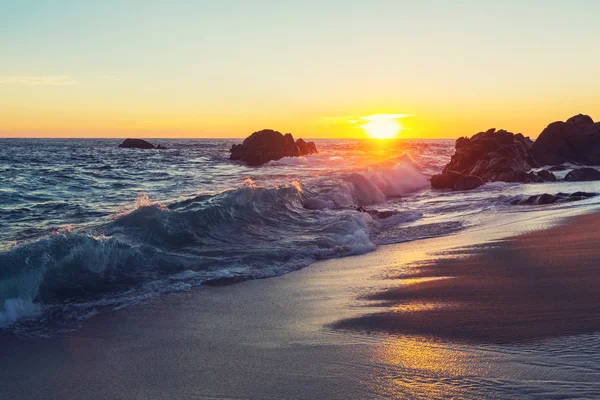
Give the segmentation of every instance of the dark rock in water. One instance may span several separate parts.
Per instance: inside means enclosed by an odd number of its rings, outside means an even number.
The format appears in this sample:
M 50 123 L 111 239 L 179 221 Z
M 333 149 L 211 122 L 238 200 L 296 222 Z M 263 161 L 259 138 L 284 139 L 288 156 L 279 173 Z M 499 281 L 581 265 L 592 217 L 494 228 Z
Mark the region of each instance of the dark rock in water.
M 314 154 L 318 153 L 316 145 L 314 142 L 306 142 L 302 139 L 301 138 L 295 141 L 295 143 L 299 150 L 301 154 L 301 155 L 305 155 Z
M 117 147 L 124 148 L 149 149 L 154 149 L 156 148 L 161 149 L 165 149 L 165 147 L 161 146 L 155 147 L 154 145 L 147 141 L 140 139 L 126 139 Z
M 468 175 L 461 178 L 456 184 L 453 189 L 456 190 L 471 190 L 479 187 L 484 184 L 483 180 L 480 177 L 472 175 Z
M 593 119 L 586 115 L 579 114 L 569 119 L 565 122 L 560 121 L 552 123 L 546 127 L 536 140 L 532 147 L 532 153 L 537 160 L 543 164 L 560 164 L 566 162 L 575 162 L 587 165 L 596 165 L 600 164 L 600 124 L 594 123 Z
M 484 181 L 479 177 L 472 175 L 466 175 L 453 171 L 448 171 L 441 174 L 434 175 L 430 180 L 432 187 L 436 189 L 470 190 L 474 189 L 484 184 Z
M 458 172 L 452 171 L 447 171 L 440 174 L 434 175 L 430 180 L 431 184 L 434 189 L 453 189 L 454 187 L 465 175 Z
M 373 217 L 379 219 L 383 219 L 388 218 L 394 215 L 396 213 L 395 212 L 388 210 L 381 210 L 383 211 L 375 210 L 368 210 L 367 212 Z
M 541 170 L 537 172 L 537 175 L 545 181 L 550 181 L 552 182 L 557 180 L 555 175 L 551 172 L 547 170 Z
M 379 219 L 383 219 L 388 218 L 396 214 L 394 211 L 386 210 L 370 210 L 362 206 L 356 207 L 356 211 L 367 213 L 371 215 L 373 217 Z
M 566 202 L 578 201 L 593 197 L 597 195 L 596 193 L 582 192 L 576 192 L 572 194 L 558 193 L 556 195 L 546 194 L 536 195 L 521 199 L 512 200 L 511 204 L 518 205 L 542 205 Z
M 243 161 L 250 165 L 261 165 L 273 160 L 278 160 L 284 157 L 296 157 L 317 152 L 316 145 L 312 142 L 306 142 L 301 139 L 295 142 L 293 136 L 289 133 L 284 135 L 278 131 L 270 130 L 263 130 L 254 133 L 245 139 L 242 144 L 233 145 L 230 150 L 230 159 Z
M 583 197 L 588 198 L 593 197 L 597 195 L 597 193 L 590 192 L 586 192 L 578 191 L 579 192 L 575 192 L 567 196 L 572 197 Z
M 159 144 L 154 148 L 162 150 L 166 150 L 168 148 L 160 144 Z
M 530 153 L 533 142 L 521 134 L 515 134 L 502 130 L 491 129 L 485 132 L 480 132 L 469 139 L 464 137 L 458 139 L 455 143 L 455 153 L 444 169 L 443 174 L 451 172 L 459 173 L 465 176 L 472 175 L 481 178 L 484 182 L 491 181 L 522 182 L 540 182 L 544 180 L 535 173 L 530 172 L 531 168 L 539 166 Z M 442 183 L 451 177 L 431 179 L 433 188 Z
M 564 166 L 558 166 L 537 172 L 530 171 L 541 164 L 560 164 L 566 162 L 588 165 L 600 164 L 600 123 L 595 123 L 590 116 L 579 114 L 564 122 L 556 122 L 548 126 L 535 142 L 519 133 L 515 134 L 502 130 L 491 129 L 478 133 L 470 138 L 462 137 L 455 141 L 455 153 L 442 172 L 431 179 L 432 188 L 453 188 L 459 180 L 457 173 L 463 176 L 471 175 L 480 177 L 484 182 L 496 181 L 530 183 L 535 182 L 556 181 L 556 176 L 549 171 L 559 171 L 568 169 Z
M 569 172 L 565 177 L 565 181 L 591 181 L 600 180 L 600 171 L 594 168 L 588 167 L 584 167 L 586 168 L 581 168 L 575 169 Z
M 564 171 L 568 169 L 568 167 L 564 165 L 560 164 L 562 165 L 551 166 L 553 167 L 547 168 L 547 171 L 555 171 L 553 172 L 560 171 Z

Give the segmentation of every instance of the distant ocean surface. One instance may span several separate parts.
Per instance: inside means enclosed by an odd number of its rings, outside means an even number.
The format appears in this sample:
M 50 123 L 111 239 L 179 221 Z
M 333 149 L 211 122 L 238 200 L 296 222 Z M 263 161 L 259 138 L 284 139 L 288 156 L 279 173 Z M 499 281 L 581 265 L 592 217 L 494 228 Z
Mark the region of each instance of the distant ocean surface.
M 227 160 L 230 146 L 242 140 L 151 140 L 167 146 L 168 150 L 118 149 L 119 140 L 4 139 L 0 141 L 0 327 L 44 334 L 76 326 L 78 322 L 106 308 L 119 308 L 163 293 L 184 290 L 206 283 L 223 283 L 275 276 L 310 265 L 314 260 L 365 253 L 380 245 L 450 234 L 480 223 L 486 215 L 529 211 L 539 206 L 511 206 L 511 200 L 533 194 L 594 190 L 594 182 L 538 184 L 494 183 L 466 193 L 430 189 L 429 176 L 442 170 L 454 151 L 454 140 L 316 140 L 320 154 L 297 158 L 287 158 L 256 168 Z M 599 203 L 595 197 L 581 202 L 538 207 L 587 207 Z M 556 173 L 560 178 L 568 171 Z

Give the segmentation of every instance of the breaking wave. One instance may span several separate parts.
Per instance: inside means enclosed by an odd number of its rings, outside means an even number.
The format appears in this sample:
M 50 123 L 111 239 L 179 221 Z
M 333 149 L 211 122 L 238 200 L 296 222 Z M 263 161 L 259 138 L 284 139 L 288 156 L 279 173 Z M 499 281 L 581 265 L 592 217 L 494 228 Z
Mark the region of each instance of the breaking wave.
M 306 186 L 297 181 L 278 186 L 262 187 L 248 179 L 241 187 L 214 195 L 202 195 L 169 204 L 152 203 L 147 197 L 140 197 L 133 208 L 115 216 L 112 220 L 94 225 L 60 231 L 33 241 L 21 243 L 0 253 L 0 327 L 9 325 L 20 319 L 51 315 L 59 319 L 75 315 L 75 319 L 87 315 L 96 307 L 104 305 L 118 306 L 134 299 L 143 299 L 158 293 L 184 289 L 210 281 L 230 279 L 234 281 L 279 275 L 308 265 L 316 260 L 364 253 L 375 249 L 380 231 L 421 218 L 419 212 L 391 213 L 365 212 L 364 206 L 380 204 L 390 198 L 404 195 L 428 186 L 428 181 L 415 164 L 406 158 L 393 165 L 371 167 L 362 172 L 343 174 L 328 180 L 323 179 Z M 394 242 L 388 233 L 385 243 Z M 404 231 L 400 239 L 408 239 Z

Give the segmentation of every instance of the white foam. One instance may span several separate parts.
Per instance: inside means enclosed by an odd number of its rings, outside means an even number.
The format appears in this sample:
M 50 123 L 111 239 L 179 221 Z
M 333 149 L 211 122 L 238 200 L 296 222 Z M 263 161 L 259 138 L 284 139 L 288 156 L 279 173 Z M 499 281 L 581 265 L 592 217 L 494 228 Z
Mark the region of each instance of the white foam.
M 5 327 L 15 322 L 19 319 L 26 318 L 34 318 L 41 315 L 41 306 L 32 302 L 32 301 L 20 299 L 5 299 L 3 310 L 0 313 L 0 327 Z
M 385 203 L 388 198 L 402 196 L 429 187 L 430 183 L 408 156 L 402 156 L 397 164 L 392 165 L 388 164 L 371 166 L 365 171 L 351 173 L 344 176 L 343 180 L 328 188 L 308 196 L 303 200 L 306 208 L 314 209 L 335 208 L 344 208 Z

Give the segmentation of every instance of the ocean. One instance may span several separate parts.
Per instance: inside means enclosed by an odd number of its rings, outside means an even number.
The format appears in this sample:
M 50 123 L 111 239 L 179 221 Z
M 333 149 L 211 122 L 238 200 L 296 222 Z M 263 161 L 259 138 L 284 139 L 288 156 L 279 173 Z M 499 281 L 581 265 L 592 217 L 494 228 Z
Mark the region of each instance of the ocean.
M 118 149 L 119 139 L 1 139 L 0 144 L 0 327 L 24 335 L 49 335 L 54 332 L 75 329 L 81 321 L 104 310 L 125 307 L 165 293 L 188 290 L 199 285 L 222 284 L 281 275 L 311 265 L 315 260 L 363 254 L 383 245 L 452 234 L 510 213 L 525 213 L 543 208 L 592 207 L 599 204 L 597 197 L 577 202 L 541 206 L 513 205 L 515 200 L 543 193 L 594 191 L 594 182 L 566 182 L 527 184 L 493 182 L 466 193 L 431 189 L 428 178 L 441 171 L 454 151 L 454 140 L 316 140 L 319 154 L 296 158 L 285 158 L 257 168 L 228 160 L 228 149 L 241 139 L 151 140 L 169 147 L 165 150 Z M 569 170 L 555 173 L 560 179 Z

